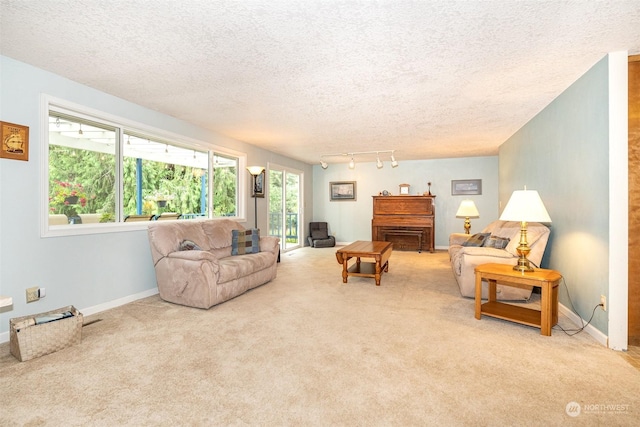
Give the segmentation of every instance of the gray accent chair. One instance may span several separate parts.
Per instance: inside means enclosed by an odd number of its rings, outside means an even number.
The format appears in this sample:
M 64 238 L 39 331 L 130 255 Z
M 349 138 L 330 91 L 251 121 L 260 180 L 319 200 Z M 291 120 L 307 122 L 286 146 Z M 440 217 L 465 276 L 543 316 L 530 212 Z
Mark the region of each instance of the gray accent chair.
M 335 247 L 335 237 L 329 235 L 328 230 L 328 226 L 327 222 L 310 222 L 309 231 L 310 229 L 310 234 L 308 237 L 308 241 L 310 246 L 316 248 Z

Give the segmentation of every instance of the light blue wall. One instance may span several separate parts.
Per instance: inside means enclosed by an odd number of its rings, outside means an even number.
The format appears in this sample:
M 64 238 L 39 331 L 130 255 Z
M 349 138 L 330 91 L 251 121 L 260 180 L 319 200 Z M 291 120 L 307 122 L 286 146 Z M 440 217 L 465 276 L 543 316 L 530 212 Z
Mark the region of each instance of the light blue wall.
M 552 220 L 550 239 L 542 265 L 560 271 L 565 279 L 571 300 L 562 286 L 559 300 L 567 307 L 571 307 L 571 301 L 583 319 L 588 319 L 593 309 L 600 301 L 600 295 L 609 295 L 609 122 L 608 59 L 604 58 L 566 90 L 500 147 L 500 200 L 503 207 L 513 191 L 526 185 L 528 189 L 539 191 Z M 597 309 L 592 324 L 605 335 L 608 331 L 607 314 Z
M 382 169 L 377 169 L 375 162 L 357 163 L 353 170 L 349 169 L 347 164 L 332 164 L 325 170 L 318 165 L 313 167 L 313 200 L 314 206 L 313 221 L 325 221 L 329 223 L 330 230 L 339 242 L 348 242 L 371 239 L 372 197 L 386 190 L 397 196 L 400 184 L 410 184 L 410 194 L 423 194 L 428 188 L 427 182 L 432 182 L 431 193 L 436 196 L 436 220 L 435 243 L 437 248 L 447 248 L 449 235 L 453 232 L 464 232 L 463 219 L 456 218 L 455 214 L 461 201 L 468 198 L 474 200 L 481 217 L 471 220 L 472 226 L 471 232 L 478 232 L 498 216 L 498 156 L 480 157 L 430 160 L 400 161 L 398 168 L 391 168 L 388 161 Z M 337 181 L 357 181 L 357 201 L 330 201 L 329 192 L 329 183 Z M 483 190 L 482 195 L 470 196 L 451 196 L 451 181 L 459 179 L 482 179 Z
M 312 211 L 311 186 L 312 166 L 222 136 L 179 120 L 139 106 L 26 64 L 0 56 L 0 120 L 30 126 L 29 162 L 0 159 L 0 295 L 13 297 L 13 307 L 0 309 L 0 342 L 6 339 L 10 318 L 41 312 L 72 304 L 80 309 L 102 305 L 135 294 L 155 289 L 156 285 L 146 232 L 142 230 L 105 234 L 40 238 L 40 215 L 42 142 L 47 130 L 40 128 L 40 100 L 43 93 L 97 110 L 180 135 L 246 153 L 250 164 L 266 165 L 274 163 L 303 171 L 306 175 L 304 191 L 308 196 L 304 204 L 308 211 Z M 39 301 L 26 305 L 25 289 L 32 286 L 46 287 L 47 296 Z M 258 199 L 259 228 L 266 229 L 267 199 Z M 253 203 L 247 199 L 247 224 L 253 225 Z

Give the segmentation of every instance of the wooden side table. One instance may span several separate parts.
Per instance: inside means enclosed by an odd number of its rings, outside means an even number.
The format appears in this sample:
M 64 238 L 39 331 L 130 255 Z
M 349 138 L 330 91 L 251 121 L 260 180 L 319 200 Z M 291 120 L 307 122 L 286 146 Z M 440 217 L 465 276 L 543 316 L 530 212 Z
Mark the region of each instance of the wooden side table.
M 475 317 L 480 321 L 482 314 L 531 326 L 541 328 L 541 335 L 551 336 L 551 328 L 558 322 L 558 288 L 562 275 L 555 270 L 537 269 L 533 272 L 522 273 L 513 269 L 513 265 L 503 264 L 482 264 L 475 268 Z M 541 310 L 536 310 L 510 304 L 498 302 L 496 297 L 497 281 L 502 285 L 524 288 L 532 286 L 541 288 Z M 487 279 L 489 286 L 488 301 L 482 305 L 482 279 Z

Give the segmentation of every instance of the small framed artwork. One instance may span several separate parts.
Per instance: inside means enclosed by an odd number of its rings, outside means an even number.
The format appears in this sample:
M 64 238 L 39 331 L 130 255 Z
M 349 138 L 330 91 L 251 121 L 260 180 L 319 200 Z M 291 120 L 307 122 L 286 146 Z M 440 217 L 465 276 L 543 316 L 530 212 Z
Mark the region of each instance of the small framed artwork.
M 356 201 L 356 181 L 343 181 L 341 182 L 330 182 L 330 201 Z
M 0 158 L 28 161 L 29 143 L 29 128 L 26 126 L 5 122 L 0 122 L 1 128 L 0 135 Z
M 410 191 L 410 184 L 400 184 L 399 187 L 399 194 L 402 195 L 409 195 Z
M 255 188 L 252 189 L 252 197 L 263 198 L 265 197 L 265 180 L 266 174 L 264 169 L 256 178 L 255 184 Z
M 482 179 L 471 179 L 469 180 L 451 180 L 451 195 L 482 195 Z

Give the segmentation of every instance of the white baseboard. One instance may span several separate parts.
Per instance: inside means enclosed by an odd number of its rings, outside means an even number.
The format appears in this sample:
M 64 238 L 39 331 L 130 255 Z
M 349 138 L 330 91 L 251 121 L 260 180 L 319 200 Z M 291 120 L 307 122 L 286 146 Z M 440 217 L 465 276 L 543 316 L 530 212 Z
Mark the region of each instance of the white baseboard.
M 113 308 L 121 306 L 134 301 L 158 294 L 158 288 L 154 288 L 135 294 L 131 295 L 115 300 L 109 302 L 86 308 L 78 310 L 85 316 L 88 316 Z
M 584 331 L 594 338 L 598 342 L 604 346 L 608 348 L 608 336 L 604 334 L 590 324 L 584 328 Z M 572 321 L 574 322 L 577 327 L 582 327 L 587 321 L 583 319 L 571 310 L 562 304 L 559 303 L 559 312 L 568 317 Z
M 78 310 L 85 316 L 92 315 L 109 309 L 118 307 L 134 301 L 158 294 L 158 289 L 154 288 L 135 294 L 105 303 Z M 8 331 L 0 334 L 0 344 L 9 341 L 10 337 L 10 332 Z

